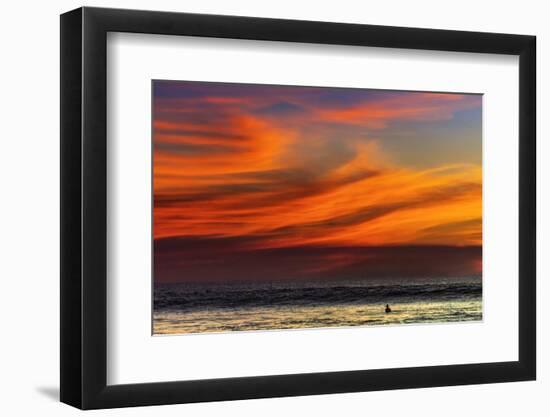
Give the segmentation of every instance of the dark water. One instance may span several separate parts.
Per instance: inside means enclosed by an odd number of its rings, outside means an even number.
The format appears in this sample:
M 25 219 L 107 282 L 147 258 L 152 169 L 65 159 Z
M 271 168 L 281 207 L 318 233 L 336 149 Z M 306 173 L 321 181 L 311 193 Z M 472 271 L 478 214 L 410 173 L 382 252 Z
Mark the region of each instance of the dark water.
M 275 306 L 319 306 L 363 303 L 398 302 L 429 300 L 448 300 L 480 297 L 482 289 L 480 279 L 471 278 L 451 281 L 405 283 L 401 282 L 388 284 L 372 282 L 322 283 L 287 284 L 283 283 L 214 285 L 180 284 L 155 285 L 154 302 L 155 311 L 170 310 L 189 311 L 206 308 L 217 309 Z
M 481 319 L 482 284 L 479 276 L 453 279 L 427 279 L 411 281 L 397 280 L 326 282 L 247 284 L 172 284 L 156 285 L 154 293 L 154 333 L 190 333 L 214 331 L 260 330 L 313 327 L 353 326 L 357 325 L 460 321 Z M 386 303 L 392 305 L 392 312 L 389 316 L 382 310 Z

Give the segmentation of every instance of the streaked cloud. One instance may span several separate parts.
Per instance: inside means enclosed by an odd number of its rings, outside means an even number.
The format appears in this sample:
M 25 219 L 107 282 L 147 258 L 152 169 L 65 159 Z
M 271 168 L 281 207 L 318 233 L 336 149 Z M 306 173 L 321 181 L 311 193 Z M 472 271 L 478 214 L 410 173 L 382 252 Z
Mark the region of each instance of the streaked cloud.
M 471 134 L 480 135 L 481 95 L 402 92 L 373 90 L 314 88 L 158 81 L 154 86 L 154 222 L 155 262 L 166 262 L 160 277 L 177 275 L 180 268 L 191 268 L 186 262 L 173 262 L 177 257 L 176 245 L 167 249 L 166 242 L 193 242 L 211 246 L 211 254 L 218 253 L 219 242 L 239 242 L 239 256 L 261 256 L 269 251 L 280 254 L 300 247 L 299 253 L 322 253 L 323 248 L 331 248 L 315 267 L 305 260 L 292 266 L 286 275 L 312 274 L 330 270 L 334 274 L 355 265 L 365 267 L 374 255 L 367 248 L 425 247 L 474 248 L 481 246 L 481 169 L 479 158 L 481 143 Z M 466 250 L 472 259 L 463 262 L 464 271 L 472 272 L 472 265 L 480 266 L 480 253 Z M 436 138 L 429 135 L 441 131 L 441 125 L 451 134 Z M 463 152 L 455 152 L 458 137 L 464 139 Z M 438 141 L 438 152 L 431 152 L 430 142 Z M 462 121 L 466 116 L 471 122 L 454 123 L 457 117 Z M 414 155 L 410 163 L 403 163 L 407 155 Z M 407 272 L 411 267 L 402 264 L 400 268 Z

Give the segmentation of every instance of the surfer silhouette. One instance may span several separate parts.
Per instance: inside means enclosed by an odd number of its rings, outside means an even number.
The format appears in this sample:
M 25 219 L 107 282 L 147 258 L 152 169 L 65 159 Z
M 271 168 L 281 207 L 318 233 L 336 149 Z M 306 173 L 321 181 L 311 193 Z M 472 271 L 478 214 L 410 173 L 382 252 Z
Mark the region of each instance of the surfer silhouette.
M 385 309 L 385 313 L 390 313 L 392 311 L 389 305 L 390 304 L 386 304 Z

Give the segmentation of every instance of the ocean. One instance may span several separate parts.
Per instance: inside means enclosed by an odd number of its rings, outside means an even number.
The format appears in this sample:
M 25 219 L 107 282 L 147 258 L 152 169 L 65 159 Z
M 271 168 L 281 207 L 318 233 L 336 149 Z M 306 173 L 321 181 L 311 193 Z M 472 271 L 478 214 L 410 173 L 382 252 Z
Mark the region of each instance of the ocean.
M 482 321 L 482 286 L 481 277 L 462 277 L 458 278 L 432 278 L 409 280 L 390 279 L 328 282 L 292 282 L 221 284 L 158 284 L 154 285 L 153 310 L 153 335 L 193 333 L 338 327 L 474 321 Z M 385 312 L 386 303 L 392 308 L 390 313 Z

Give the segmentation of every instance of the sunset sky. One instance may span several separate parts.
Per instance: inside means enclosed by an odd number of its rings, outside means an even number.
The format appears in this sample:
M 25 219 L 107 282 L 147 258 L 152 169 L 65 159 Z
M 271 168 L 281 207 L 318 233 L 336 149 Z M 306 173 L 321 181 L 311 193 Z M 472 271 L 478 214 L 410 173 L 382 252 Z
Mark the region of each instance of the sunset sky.
M 153 81 L 154 282 L 217 282 L 327 279 L 396 278 L 473 275 L 481 273 L 481 246 L 482 240 L 481 95 L 451 94 L 374 90 L 169 81 Z

